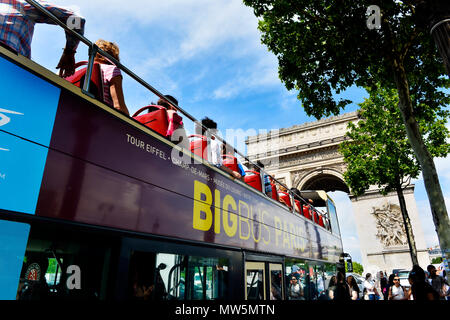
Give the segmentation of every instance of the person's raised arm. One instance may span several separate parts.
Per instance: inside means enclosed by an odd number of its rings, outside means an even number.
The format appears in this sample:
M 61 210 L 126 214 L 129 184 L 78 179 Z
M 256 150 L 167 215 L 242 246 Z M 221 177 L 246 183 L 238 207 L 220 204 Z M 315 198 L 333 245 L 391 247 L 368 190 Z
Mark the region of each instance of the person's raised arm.
M 129 112 L 127 107 L 125 103 L 123 91 L 122 86 L 122 76 L 116 76 L 111 79 L 110 84 L 110 92 L 113 103 L 114 108 L 129 116 Z
M 62 22 L 66 24 L 69 28 L 75 31 L 81 35 L 84 35 L 85 18 L 77 15 L 71 10 L 44 2 L 40 2 L 41 5 L 55 16 Z M 59 74 L 62 77 L 67 77 L 73 75 L 75 71 L 75 54 L 79 43 L 79 39 L 66 32 L 66 44 L 62 55 L 56 68 L 60 69 Z M 27 17 L 37 23 L 55 24 L 52 20 L 39 10 L 27 3 L 24 6 L 24 10 Z

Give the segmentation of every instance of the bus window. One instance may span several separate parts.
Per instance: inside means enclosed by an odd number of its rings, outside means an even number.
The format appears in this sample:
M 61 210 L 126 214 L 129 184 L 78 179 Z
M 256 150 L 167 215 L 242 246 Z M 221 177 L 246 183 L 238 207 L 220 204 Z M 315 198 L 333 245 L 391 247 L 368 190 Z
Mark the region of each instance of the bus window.
M 189 257 L 188 270 L 188 277 L 190 285 L 189 288 L 189 294 L 187 298 L 191 300 L 221 300 L 227 298 L 228 278 L 228 266 L 229 264 L 228 259 L 210 258 L 200 257 Z
M 246 300 L 265 300 L 265 292 L 264 288 L 265 278 L 265 263 L 250 262 L 246 262 Z
M 280 264 L 276 264 L 270 263 L 269 267 L 270 269 L 270 300 L 283 300 L 283 295 L 284 289 L 283 291 L 282 270 L 282 265 Z
M 175 276 L 180 274 L 174 272 L 178 263 L 182 257 L 170 254 L 159 254 L 148 252 L 141 252 L 137 251 L 132 253 L 130 261 L 130 291 L 133 300 L 159 300 L 168 299 L 169 277 Z M 177 291 L 172 290 L 171 294 L 176 298 L 182 289 L 178 283 L 174 283 L 177 287 Z
M 335 206 L 332 201 L 328 200 L 328 209 L 329 215 L 331 222 L 331 230 L 334 234 L 339 235 L 340 235 L 339 225 Z
M 142 252 L 133 252 L 130 261 L 130 283 L 132 298 L 134 300 L 218 300 L 227 298 L 228 278 L 228 259 L 211 258 L 197 257 L 164 253 Z
M 32 226 L 20 276 L 20 281 L 17 291 L 17 300 L 43 300 L 66 299 L 89 300 L 105 300 L 108 293 L 108 279 L 110 275 L 111 255 L 113 239 L 105 237 L 96 237 L 89 233 L 81 233 L 69 232 L 62 228 L 57 231 L 54 227 L 50 233 L 47 228 Z
M 292 300 L 304 300 L 308 297 L 305 294 L 305 290 L 308 289 L 307 282 L 309 278 L 309 272 L 306 264 L 303 260 L 286 259 L 286 279 L 287 295 L 287 299 Z

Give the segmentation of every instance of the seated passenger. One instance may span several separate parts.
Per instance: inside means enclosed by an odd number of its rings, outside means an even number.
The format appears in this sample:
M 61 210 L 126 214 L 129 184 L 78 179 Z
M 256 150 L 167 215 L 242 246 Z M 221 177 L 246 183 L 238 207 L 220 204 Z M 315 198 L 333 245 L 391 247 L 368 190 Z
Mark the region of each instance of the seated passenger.
M 287 192 L 287 189 L 282 185 L 280 185 L 279 188 L 279 192 Z M 288 206 L 288 205 L 281 196 L 280 198 L 279 196 L 279 202 L 280 202 L 286 206 Z
M 100 67 L 103 75 L 104 97 L 104 102 L 125 114 L 129 116 L 129 112 L 125 103 L 122 85 L 122 77 L 120 69 L 116 66 L 107 58 L 97 54 L 94 61 L 100 64 Z M 119 61 L 119 47 L 114 43 L 99 39 L 95 43 L 99 48 L 112 56 Z
M 230 174 L 234 178 L 241 179 L 241 175 L 237 172 L 234 171 L 223 165 L 221 143 L 217 138 L 216 140 L 215 134 L 217 134 L 217 123 L 211 119 L 207 117 L 201 120 L 202 127 L 200 128 L 203 136 L 207 136 L 207 133 L 206 129 L 208 129 L 210 139 L 211 155 L 211 163 L 217 167 Z
M 183 124 L 182 117 L 178 115 L 176 107 L 169 102 L 169 100 L 177 104 L 178 106 L 178 100 L 173 97 L 174 96 L 169 95 L 165 95 L 167 99 L 162 99 L 160 98 L 157 103 L 157 105 L 165 107 L 167 109 L 168 127 L 167 133 L 166 135 L 167 137 L 171 137 L 173 135 L 174 131 L 178 129 L 183 127 Z
M 237 157 L 235 157 L 234 153 L 234 149 L 230 147 L 228 147 L 224 144 L 222 144 L 222 155 L 229 155 L 236 159 L 237 165 L 237 171 L 235 170 L 233 170 L 241 175 L 241 180 L 243 180 L 245 175 L 246 175 L 245 170 L 243 166 Z
M 264 182 L 264 192 L 267 196 L 272 197 L 272 188 L 270 180 L 268 175 L 264 174 L 264 178 L 263 176 Z M 264 167 L 264 164 L 260 161 L 258 159 L 257 164 L 258 165 L 254 165 L 254 170 L 258 172 L 259 173 L 261 173 L 261 169 L 265 168 Z

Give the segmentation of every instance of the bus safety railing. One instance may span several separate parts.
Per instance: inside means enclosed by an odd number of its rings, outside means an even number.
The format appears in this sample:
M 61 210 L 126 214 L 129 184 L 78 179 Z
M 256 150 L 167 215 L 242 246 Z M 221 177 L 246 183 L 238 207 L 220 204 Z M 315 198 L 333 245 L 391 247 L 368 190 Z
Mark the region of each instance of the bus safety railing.
M 89 90 L 90 84 L 90 80 L 92 75 L 94 60 L 97 54 L 99 54 L 107 58 L 117 66 L 121 70 L 133 79 L 158 97 L 167 101 L 175 107 L 180 112 L 200 127 L 226 145 L 231 147 L 225 140 L 218 136 L 213 134 L 205 127 L 193 116 L 169 98 L 165 96 L 160 92 L 137 75 L 112 56 L 98 47 L 96 44 L 74 30 L 70 28 L 35 0 L 24 0 L 28 3 L 33 6 L 51 19 L 56 24 L 63 28 L 68 33 L 77 38 L 81 42 L 85 44 L 89 49 L 88 53 L 89 57 L 85 78 L 82 89 L 82 92 L 90 96 Z M 273 179 L 278 185 L 282 186 L 288 191 L 285 191 L 289 194 L 292 206 L 290 210 L 287 206 L 288 211 L 295 213 L 295 199 L 299 200 L 301 204 L 299 214 L 302 214 L 303 205 L 308 203 L 299 194 L 294 195 L 292 191 L 280 181 L 265 172 L 264 169 L 251 161 L 236 148 L 232 147 L 234 152 L 250 163 L 254 166 L 259 168 L 262 181 L 263 190 L 262 193 L 265 194 L 264 189 L 264 175 L 267 175 Z M 328 212 L 325 215 L 329 222 L 329 216 Z M 309 204 L 317 213 L 319 211 Z M 267 197 L 272 198 L 267 195 Z

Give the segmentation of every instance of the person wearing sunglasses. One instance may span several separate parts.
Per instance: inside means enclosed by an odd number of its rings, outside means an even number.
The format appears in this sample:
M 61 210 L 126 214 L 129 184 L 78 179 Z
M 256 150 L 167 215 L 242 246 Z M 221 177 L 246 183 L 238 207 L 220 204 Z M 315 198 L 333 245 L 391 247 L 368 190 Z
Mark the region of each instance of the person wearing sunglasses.
M 393 279 L 393 285 L 389 288 L 389 292 L 388 299 L 391 300 L 406 300 L 406 292 L 404 287 L 400 285 L 400 279 L 397 274 Z

